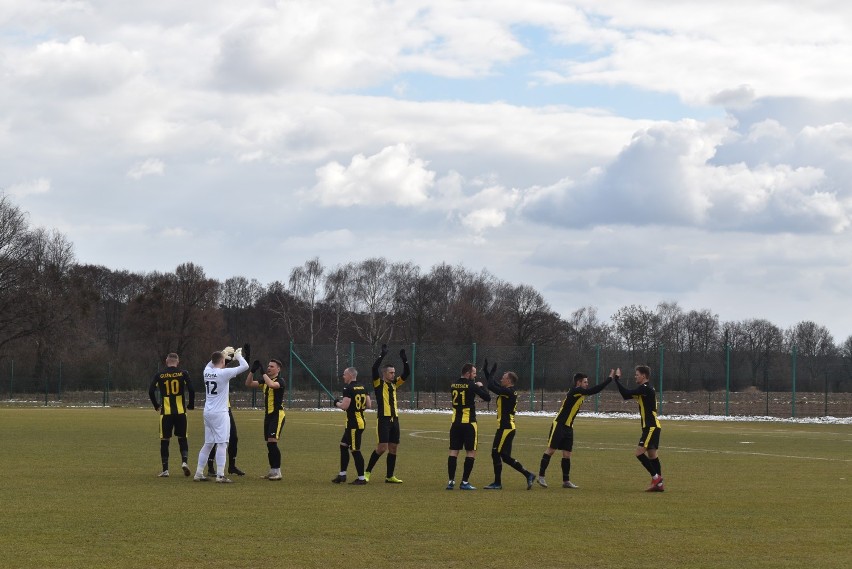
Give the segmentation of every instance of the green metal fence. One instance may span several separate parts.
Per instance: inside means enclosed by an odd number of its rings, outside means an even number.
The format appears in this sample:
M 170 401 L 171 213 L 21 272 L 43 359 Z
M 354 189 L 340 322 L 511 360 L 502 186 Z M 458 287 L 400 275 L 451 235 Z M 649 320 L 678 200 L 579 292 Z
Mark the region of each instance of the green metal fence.
M 819 360 L 804 358 L 795 347 L 788 353 L 773 354 L 757 364 L 745 354 L 734 352 L 729 348 L 703 354 L 683 353 L 659 347 L 643 351 L 612 350 L 596 346 L 581 351 L 534 346 L 489 346 L 473 343 L 466 345 L 411 344 L 390 346 L 385 361 L 403 369 L 398 350 L 405 348 L 412 371 L 408 382 L 399 389 L 399 404 L 402 409 L 449 409 L 448 385 L 458 378 L 463 363 L 471 362 L 480 367 L 485 358 L 498 365 L 498 374 L 512 369 L 519 375 L 519 411 L 556 412 L 570 386 L 574 372 L 586 372 L 595 386 L 605 380 L 612 368 L 621 367 L 624 385 L 633 385 L 633 366 L 639 363 L 651 365 L 661 415 L 700 414 L 735 416 L 815 417 L 819 416 L 852 417 L 852 370 L 839 358 Z M 154 362 L 143 368 L 129 368 L 118 362 L 55 362 L 49 373 L 36 377 L 11 359 L 0 361 L 0 385 L 6 387 L 5 404 L 32 405 L 90 405 L 113 406 L 148 404 L 147 386 L 163 364 Z M 311 346 L 292 344 L 283 348 L 290 354 L 285 358 L 288 407 L 323 407 L 342 391 L 342 369 L 356 367 L 360 380 L 369 385 L 377 349 L 356 343 Z M 615 389 L 609 388 L 589 400 L 584 410 L 600 412 L 635 412 L 635 404 L 623 401 Z M 257 393 L 236 382 L 232 387 L 232 406 L 251 407 L 258 405 Z M 185 365 L 198 386 L 201 363 Z

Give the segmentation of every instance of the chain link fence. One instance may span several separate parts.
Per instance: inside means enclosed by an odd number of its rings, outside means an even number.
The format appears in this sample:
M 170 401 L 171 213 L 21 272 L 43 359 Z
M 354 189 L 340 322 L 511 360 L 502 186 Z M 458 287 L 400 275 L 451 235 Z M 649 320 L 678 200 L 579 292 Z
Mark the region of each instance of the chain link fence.
M 557 412 L 571 383 L 574 372 L 587 373 L 593 386 L 605 380 L 612 368 L 621 367 L 624 385 L 633 385 L 633 366 L 640 363 L 650 365 L 661 414 L 796 417 L 852 417 L 852 369 L 840 358 L 808 358 L 796 353 L 773 353 L 759 359 L 727 349 L 703 354 L 681 353 L 660 348 L 644 351 L 625 351 L 593 347 L 579 351 L 533 346 L 483 346 L 475 343 L 468 345 L 393 345 L 383 362 L 395 365 L 399 375 L 403 370 L 399 349 L 406 350 L 412 370 L 410 379 L 398 389 L 399 409 L 450 409 L 448 386 L 459 376 L 462 365 L 469 361 L 481 368 L 484 358 L 498 365 L 498 373 L 511 370 L 518 374 L 518 411 Z M 48 373 L 16 368 L 14 359 L 0 360 L 0 394 L 6 392 L 0 404 L 35 406 L 149 406 L 147 390 L 152 378 L 164 365 L 156 362 L 142 367 L 99 361 L 70 363 L 54 362 Z M 356 367 L 359 379 L 369 387 L 377 350 L 361 344 L 320 345 L 295 345 L 282 342 L 279 347 L 283 357 L 288 408 L 326 407 L 343 386 L 341 374 L 346 367 Z M 613 387 L 587 399 L 583 411 L 635 413 L 634 402 L 624 401 Z M 259 406 L 258 394 L 237 380 L 232 384 L 231 405 L 239 409 Z M 200 377 L 204 363 L 188 358 L 181 362 L 195 382 L 197 407 L 203 405 Z M 490 403 L 479 403 L 479 408 L 489 410 Z

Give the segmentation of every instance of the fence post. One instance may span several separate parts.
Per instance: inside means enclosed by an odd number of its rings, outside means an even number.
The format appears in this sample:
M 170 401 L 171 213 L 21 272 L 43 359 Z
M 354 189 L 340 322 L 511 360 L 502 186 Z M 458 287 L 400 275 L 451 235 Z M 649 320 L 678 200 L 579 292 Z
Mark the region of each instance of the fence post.
M 416 353 L 416 344 L 412 342 L 411 347 L 411 355 L 410 359 L 411 363 L 410 388 L 411 397 L 410 402 L 410 409 L 416 409 L 415 400 L 415 387 Z
M 663 415 L 663 401 L 664 397 L 663 386 L 664 360 L 664 346 L 660 344 L 659 353 L 660 360 L 659 379 L 659 414 Z
M 293 378 L 293 340 L 291 339 L 289 346 L 289 362 L 288 385 L 288 407 L 292 407 L 292 400 Z
M 59 360 L 59 371 L 58 378 L 57 395 L 58 401 L 61 401 L 62 397 L 62 362 L 63 361 Z
M 726 343 L 725 347 L 726 359 L 726 390 L 725 413 L 725 417 L 729 416 L 729 406 L 730 384 L 730 345 Z
M 599 383 L 600 367 L 600 346 L 599 344 L 595 346 L 596 350 L 595 369 L 595 383 L 596 387 Z M 595 413 L 597 413 L 599 409 L 599 405 L 600 393 L 595 394 Z
M 477 355 L 477 346 L 476 342 L 472 342 L 472 362 L 476 367 Z
M 535 411 L 535 397 L 534 392 L 535 370 L 535 345 L 533 342 L 531 345 L 531 357 L 530 380 L 530 411 Z
M 111 362 L 108 362 L 108 371 L 105 380 L 103 394 L 103 402 L 101 406 L 106 407 L 108 402 L 109 396 L 108 397 L 109 389 L 109 382 L 111 374 Z
M 354 354 L 355 350 L 354 345 L 354 341 L 350 341 L 350 350 L 349 367 L 354 367 Z
M 828 402 L 829 386 L 828 373 L 827 368 L 824 372 L 825 382 L 825 388 L 824 411 L 824 416 L 827 417 L 828 415 Z
M 14 370 L 14 359 L 10 359 L 10 371 L 9 394 L 10 401 L 13 397 L 13 392 Z
M 792 351 L 792 403 L 791 401 L 792 409 L 792 417 L 795 418 L 796 416 L 796 396 L 797 356 L 797 346 L 793 344 Z

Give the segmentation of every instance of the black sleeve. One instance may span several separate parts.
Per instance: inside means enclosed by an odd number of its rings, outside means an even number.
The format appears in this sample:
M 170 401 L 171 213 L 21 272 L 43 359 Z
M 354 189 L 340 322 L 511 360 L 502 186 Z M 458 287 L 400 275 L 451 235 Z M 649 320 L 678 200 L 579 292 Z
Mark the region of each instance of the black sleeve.
M 184 370 L 184 376 L 187 389 L 188 393 L 188 409 L 194 409 L 195 397 L 195 392 L 194 387 L 191 381 L 188 371 Z
M 471 389 L 478 395 L 479 395 L 482 400 L 487 402 L 491 400 L 491 396 L 487 389 L 484 386 L 482 387 L 476 385 L 475 382 L 471 382 L 470 385 Z
M 490 379 L 487 383 L 487 389 L 496 394 L 499 395 L 511 396 L 512 394 L 511 390 L 502 386 L 494 379 Z
M 151 383 L 148 390 L 149 397 L 151 401 L 154 408 L 159 410 L 159 406 L 155 395 L 155 391 L 157 383 L 157 379 L 156 377 Z
M 576 387 L 576 391 L 582 394 L 587 396 L 596 394 L 600 392 L 607 387 L 607 386 L 612 380 L 612 378 L 607 378 L 604 382 L 596 386 L 587 389 L 577 388 Z
M 406 362 L 403 362 L 403 371 L 400 377 L 403 381 L 406 381 L 410 375 L 411 369 L 408 361 L 404 361 Z
M 639 395 L 639 390 L 633 389 L 628 389 L 623 386 L 617 378 L 615 380 L 616 385 L 620 393 L 624 400 L 630 399 L 635 395 Z
M 371 381 L 381 377 L 379 369 L 382 363 L 384 356 L 380 355 L 373 364 L 372 369 L 372 376 Z

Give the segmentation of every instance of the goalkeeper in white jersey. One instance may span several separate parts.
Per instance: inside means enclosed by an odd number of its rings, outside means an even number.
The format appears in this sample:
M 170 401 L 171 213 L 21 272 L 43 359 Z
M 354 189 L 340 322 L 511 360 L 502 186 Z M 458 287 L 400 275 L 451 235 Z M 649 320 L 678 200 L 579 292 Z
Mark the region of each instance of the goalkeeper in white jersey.
M 249 365 L 242 355 L 242 348 L 235 350 L 229 346 L 220 352 L 214 352 L 204 371 L 203 378 L 206 397 L 203 415 L 205 431 L 205 442 L 200 451 L 197 469 L 194 477 L 194 481 L 205 481 L 209 479 L 203 475 L 203 468 L 211 451 L 215 445 L 217 449 L 216 456 L 216 482 L 223 483 L 232 482 L 224 475 L 226 451 L 230 435 L 230 421 L 228 413 L 229 390 L 230 380 L 249 369 Z M 232 368 L 225 367 L 231 359 L 236 359 L 239 365 Z

